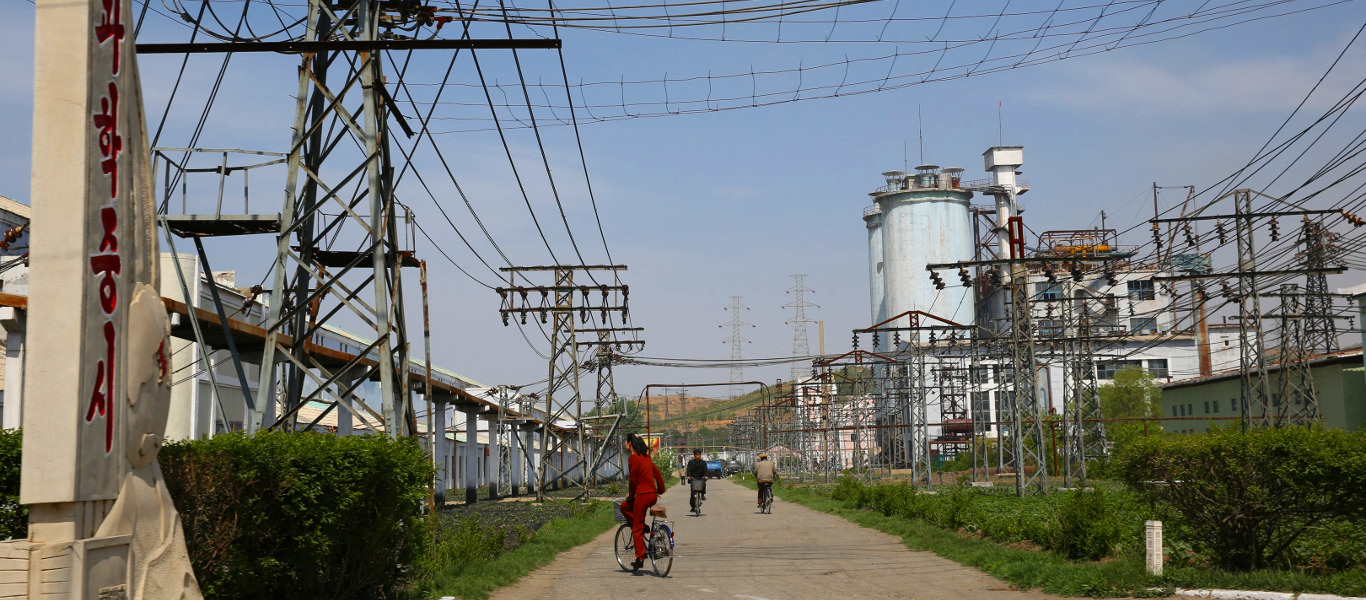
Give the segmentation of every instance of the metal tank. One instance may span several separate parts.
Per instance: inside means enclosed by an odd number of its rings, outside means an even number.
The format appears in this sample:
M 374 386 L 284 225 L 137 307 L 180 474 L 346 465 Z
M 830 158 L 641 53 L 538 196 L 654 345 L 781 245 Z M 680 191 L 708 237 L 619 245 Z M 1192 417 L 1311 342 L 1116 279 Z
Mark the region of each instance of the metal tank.
M 885 299 L 882 221 L 881 208 L 875 203 L 864 209 L 863 216 L 868 233 L 868 237 L 870 301 L 871 307 L 869 325 L 879 323 L 887 318 L 887 309 Z
M 940 272 L 947 287 L 938 291 L 930 280 L 926 265 L 971 260 L 973 256 L 973 238 L 969 205 L 973 192 L 961 188 L 961 169 L 941 169 L 933 164 L 916 167 L 916 173 L 895 178 L 896 172 L 887 173 L 888 185 L 873 194 L 881 215 L 880 233 L 882 238 L 881 260 L 885 314 L 889 317 L 913 310 L 919 310 L 963 324 L 973 323 L 974 307 L 971 288 L 962 286 L 955 272 Z

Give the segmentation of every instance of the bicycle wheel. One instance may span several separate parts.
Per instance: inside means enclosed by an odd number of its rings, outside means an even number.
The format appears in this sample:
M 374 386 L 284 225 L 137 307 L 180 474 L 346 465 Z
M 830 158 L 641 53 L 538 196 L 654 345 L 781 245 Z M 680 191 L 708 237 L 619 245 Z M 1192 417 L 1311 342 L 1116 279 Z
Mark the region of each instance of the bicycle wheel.
M 618 528 L 615 539 L 615 550 L 617 562 L 623 571 L 631 571 L 631 564 L 635 559 L 635 554 L 632 531 L 630 524 L 623 524 Z
M 654 534 L 649 541 L 650 547 L 649 553 L 653 570 L 658 577 L 666 577 L 671 569 L 673 558 L 673 552 L 670 541 L 671 531 L 667 525 L 660 524 L 655 529 Z
M 773 501 L 772 493 L 771 489 L 766 488 L 764 492 L 764 502 L 760 512 L 763 514 L 771 514 L 771 509 Z

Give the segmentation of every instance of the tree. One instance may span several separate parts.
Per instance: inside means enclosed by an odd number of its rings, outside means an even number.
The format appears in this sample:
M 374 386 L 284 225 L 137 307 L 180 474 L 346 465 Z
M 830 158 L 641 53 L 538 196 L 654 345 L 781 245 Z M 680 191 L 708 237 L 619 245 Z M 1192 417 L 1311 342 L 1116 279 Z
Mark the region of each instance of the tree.
M 1106 418 L 1161 418 L 1161 390 L 1156 381 L 1148 371 L 1138 366 L 1125 366 L 1118 371 L 1111 382 L 1099 388 L 1102 415 Z M 1138 438 L 1162 432 L 1161 425 L 1156 422 L 1136 422 L 1117 421 L 1106 423 L 1107 436 L 1117 451 Z

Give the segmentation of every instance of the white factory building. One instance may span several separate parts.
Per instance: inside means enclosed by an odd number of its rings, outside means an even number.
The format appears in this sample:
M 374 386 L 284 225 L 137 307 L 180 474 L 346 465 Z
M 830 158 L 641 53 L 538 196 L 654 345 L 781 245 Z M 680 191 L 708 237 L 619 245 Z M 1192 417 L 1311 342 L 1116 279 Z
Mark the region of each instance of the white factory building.
M 968 179 L 964 169 L 922 165 L 910 173 L 895 171 L 883 173 L 884 185 L 870 194 L 875 203 L 863 210 L 869 253 L 870 324 L 880 324 L 906 312 L 919 311 L 956 323 L 999 332 L 1008 331 L 1007 294 L 1001 286 L 1001 274 L 985 267 L 962 271 L 937 271 L 942 286 L 932 280 L 927 266 L 1014 256 L 1059 258 L 1086 257 L 1076 276 L 1065 262 L 1029 264 L 1026 276 L 1036 336 L 1042 340 L 1075 334 L 1065 326 L 1068 309 L 1085 310 L 1093 335 L 1115 338 L 1094 344 L 1097 385 L 1106 385 L 1120 367 L 1141 366 L 1162 382 L 1198 376 L 1201 371 L 1194 332 L 1177 330 L 1176 310 L 1191 298 L 1175 298 L 1155 277 L 1167 274 L 1153 266 L 1130 261 L 1134 254 L 1117 245 L 1113 231 L 1095 229 L 1045 232 L 1034 239 L 1024 235 L 1018 198 L 1031 188 L 1017 177 L 1023 162 L 1023 146 L 996 146 L 983 153 L 986 178 Z M 982 368 L 972 374 L 971 408 L 981 421 L 992 422 L 989 435 L 996 435 L 995 421 L 1006 421 L 1011 364 L 998 359 L 983 361 Z M 1057 344 L 1037 342 L 1038 396 L 1052 413 L 1063 411 L 1065 366 Z M 1216 364 L 1237 353 L 1237 328 L 1209 327 L 1211 356 Z M 928 421 L 941 421 L 936 400 L 931 400 Z M 875 350 L 887 350 L 890 336 L 882 335 Z M 903 318 L 886 326 L 906 326 L 910 320 Z M 1045 205 L 1036 192 L 1030 201 Z M 926 343 L 927 333 L 919 334 L 920 343 Z M 931 426 L 931 439 L 941 432 Z M 972 202 L 979 193 L 986 201 Z

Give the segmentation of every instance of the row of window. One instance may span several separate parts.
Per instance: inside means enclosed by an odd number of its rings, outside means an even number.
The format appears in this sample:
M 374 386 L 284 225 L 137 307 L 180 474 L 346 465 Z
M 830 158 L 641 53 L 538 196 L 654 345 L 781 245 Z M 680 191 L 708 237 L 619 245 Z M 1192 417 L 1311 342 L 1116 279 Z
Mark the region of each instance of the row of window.
M 1150 301 L 1156 299 L 1156 288 L 1154 282 L 1150 279 L 1126 281 L 1130 301 Z M 1043 301 L 1060 300 L 1064 298 L 1062 283 L 1048 282 L 1040 282 L 1035 284 L 1035 293 L 1038 299 Z
M 1062 335 L 1066 333 L 1064 329 L 1065 323 L 1063 319 L 1045 319 L 1035 320 L 1036 328 L 1041 336 Z M 1156 331 L 1158 327 L 1156 317 L 1130 318 L 1128 332 L 1133 333 L 1146 333 Z M 1106 330 L 1122 330 L 1123 324 L 1116 327 L 1098 326 L 1093 325 L 1091 330 L 1095 333 L 1113 333 Z
M 1169 367 L 1167 359 L 1149 359 L 1145 360 L 1124 360 L 1097 362 L 1095 366 L 1097 379 L 1106 380 L 1113 379 L 1115 375 L 1120 369 L 1131 366 L 1146 369 L 1154 378 L 1163 379 L 1169 377 Z M 1011 382 L 1014 376 L 1012 365 L 983 365 L 970 368 L 970 375 L 972 383 Z
M 1195 403 L 1180 404 L 1172 406 L 1172 417 L 1196 416 Z M 1221 400 L 1203 401 L 1203 414 L 1207 415 L 1220 413 Z M 1236 398 L 1229 398 L 1228 403 L 1228 410 L 1235 413 L 1239 411 Z M 1280 406 L 1282 402 L 1282 396 L 1278 394 L 1271 394 L 1272 407 Z M 1302 397 L 1297 395 L 1292 399 L 1295 405 L 1302 405 Z

